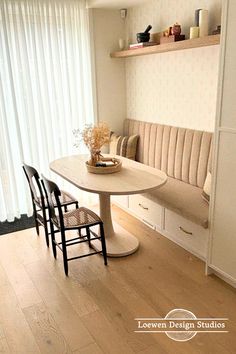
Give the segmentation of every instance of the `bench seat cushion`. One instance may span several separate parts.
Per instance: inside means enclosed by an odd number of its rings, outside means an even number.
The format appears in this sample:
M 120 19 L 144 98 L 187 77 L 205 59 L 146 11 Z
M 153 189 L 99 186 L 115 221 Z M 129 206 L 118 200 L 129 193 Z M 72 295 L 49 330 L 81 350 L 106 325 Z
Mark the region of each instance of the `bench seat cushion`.
M 149 193 L 145 193 L 145 197 L 146 197 L 171 210 L 190 220 L 195 223 L 200 225 L 205 228 L 208 228 L 208 219 L 209 207 L 207 203 L 203 200 L 202 195 L 202 189 L 176 179 L 168 177 L 167 183 L 163 186 Z

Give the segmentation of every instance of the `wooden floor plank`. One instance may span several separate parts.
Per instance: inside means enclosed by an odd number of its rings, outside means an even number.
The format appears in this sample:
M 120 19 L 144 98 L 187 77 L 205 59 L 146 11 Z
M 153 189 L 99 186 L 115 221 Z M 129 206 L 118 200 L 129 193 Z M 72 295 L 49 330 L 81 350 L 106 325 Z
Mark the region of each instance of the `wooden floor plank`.
M 34 337 L 28 324 L 21 309 L 16 295 L 12 287 L 8 281 L 7 277 L 2 267 L 0 265 L 0 285 L 1 289 L 0 304 L 0 318 L 1 326 L 4 332 L 4 336 L 6 340 L 10 350 L 13 353 L 40 353 L 40 352 Z M 3 343 L 6 348 L 6 343 L 4 340 Z
M 29 325 L 33 333 L 41 352 L 45 354 L 71 354 L 72 352 L 68 346 L 67 343 L 59 329 L 58 325 L 55 323 L 54 319 L 51 314 L 43 303 L 38 304 L 24 309 L 23 311 Z
M 118 333 L 110 321 L 107 320 L 107 319 L 101 311 L 97 311 L 83 317 L 83 321 L 95 339 L 95 341 L 99 346 L 105 354 L 118 354 L 122 353 L 129 354 L 135 353 L 134 352 Z
M 73 352 L 73 354 L 104 354 L 104 353 L 96 343 L 92 344 L 90 344 L 90 345 L 77 351 Z
M 126 302 L 122 299 L 118 299 L 117 295 L 111 292 L 110 289 L 113 285 L 113 283 L 109 284 L 109 287 L 99 280 L 98 280 L 91 283 L 88 290 L 90 294 L 94 299 L 94 301 L 98 301 L 100 308 L 100 310 L 107 319 L 111 322 L 113 327 L 117 333 L 122 339 L 135 353 L 154 344 L 155 342 L 151 336 L 147 336 L 144 334 L 137 335 L 134 331 L 135 329 L 135 325 L 134 316 Z
M 44 262 L 46 260 L 47 264 L 47 268 L 50 274 L 63 294 L 67 297 L 68 300 L 74 307 L 79 316 L 83 316 L 95 311 L 99 309 L 97 304 L 90 296 L 85 287 L 82 287 L 79 281 L 78 276 L 78 272 L 74 277 L 72 272 L 70 272 L 70 276 L 65 279 L 62 257 L 58 251 L 58 261 L 55 261 L 51 254 L 50 258 L 46 251 L 45 248 L 41 249 L 38 243 L 40 255 L 40 259 Z M 72 263 L 76 263 L 79 268 L 79 275 L 83 274 L 83 277 L 89 278 L 91 280 L 88 276 L 88 272 L 87 265 L 86 261 L 82 260 L 81 262 L 77 260 L 69 264 L 70 268 Z
M 4 338 L 0 338 L 0 353 L 8 354 L 11 353 L 11 352 L 6 339 Z
M 32 306 L 41 302 L 42 300 L 36 288 L 27 273 L 25 269 L 23 264 L 18 265 L 18 266 L 13 268 L 12 266 L 8 268 L 7 272 L 9 281 L 15 292 L 17 296 L 19 304 L 20 304 L 21 308 Z
M 140 242 L 140 249 L 134 254 L 128 257 L 108 260 L 110 264 L 105 268 L 102 258 L 98 255 L 69 263 L 69 278 L 65 278 L 61 254 L 54 260 L 51 250 L 46 248 L 43 231 L 39 238 L 33 229 L 0 237 L 0 352 L 21 353 L 59 353 L 90 354 L 115 354 L 119 353 L 162 354 L 168 353 L 181 354 L 232 354 L 236 352 L 236 290 L 214 276 L 208 277 L 204 276 L 204 263 L 186 251 L 121 210 L 113 208 L 114 217 L 125 228 L 136 235 Z M 199 334 L 187 343 L 174 342 L 164 334 L 135 334 L 135 317 L 164 317 L 170 310 L 181 307 L 188 309 L 200 317 L 215 316 L 229 317 L 229 334 Z
M 74 308 L 58 287 L 53 278 L 49 273 L 47 269 L 41 261 L 37 261 L 32 263 L 25 266 L 28 273 L 37 288 L 39 293 L 59 327 L 62 333 L 69 345 L 72 351 L 79 349 L 94 342 L 93 338 L 91 336 L 79 317 Z M 63 275 L 65 282 L 65 286 L 67 286 L 68 279 Z
M 205 266 L 203 262 L 198 260 L 192 264 L 192 259 L 196 258 L 170 241 L 160 235 L 159 240 L 163 241 L 159 243 L 155 237 L 154 239 L 149 235 L 157 236 L 158 234 L 149 229 L 146 225 L 136 220 L 119 209 L 114 208 L 114 214 L 118 213 L 118 217 L 123 227 L 129 228 L 131 232 L 135 233 L 143 243 L 143 247 L 139 251 L 141 258 L 137 253 L 133 255 L 133 261 L 128 265 L 120 262 L 119 269 L 122 278 L 126 280 L 151 306 L 159 310 L 159 315 L 164 316 L 171 308 L 185 308 L 193 312 L 199 317 L 228 317 L 230 320 L 228 324 L 228 328 L 231 334 L 230 336 L 223 334 L 213 334 L 196 336 L 190 343 L 192 350 L 209 351 L 212 346 L 216 353 L 227 353 L 231 352 L 231 348 L 236 348 L 236 290 L 215 277 L 206 277 L 204 271 Z M 185 271 L 179 268 L 179 254 L 186 255 L 191 262 L 186 262 Z M 173 301 L 173 306 L 168 308 L 162 298 L 162 294 L 171 301 Z M 175 247 L 176 256 L 167 253 L 170 251 L 168 246 Z M 186 275 L 186 269 L 191 271 Z M 161 254 L 164 253 L 165 259 Z M 225 297 L 227 293 L 227 302 Z M 155 279 L 153 283 L 150 282 Z
M 138 334 L 134 333 L 136 326 L 135 317 L 164 317 L 168 311 L 163 315 L 164 311 L 158 312 L 157 308 L 162 308 L 162 299 L 155 291 L 155 287 L 149 288 L 149 293 L 154 292 L 154 296 L 158 298 L 160 302 L 160 306 L 151 306 L 149 305 L 146 297 L 142 297 L 142 290 L 139 294 L 139 288 L 136 292 L 134 285 L 128 281 L 125 281 L 126 277 L 120 274 L 120 270 L 115 267 L 110 267 L 110 273 L 105 275 L 103 279 L 101 279 L 88 285 L 88 290 L 93 297 L 99 302 L 103 314 L 111 321 L 117 332 L 121 335 L 122 339 L 126 341 L 133 351 L 138 353 L 143 350 L 155 347 L 160 353 L 175 353 L 182 354 L 182 348 L 174 342 L 169 340 L 165 334 Z M 192 346 L 191 343 L 185 343 L 186 350 L 189 354 L 197 352 Z M 101 275 L 101 271 L 93 262 L 89 265 Z M 139 274 L 139 268 L 137 268 L 135 273 Z M 114 295 L 110 296 L 110 291 Z
M 38 242 L 43 243 L 44 237 L 42 236 L 40 237 L 36 235 L 34 229 L 29 229 L 21 231 L 12 234 L 8 234 L 2 237 L 1 238 L 0 256 L 2 265 L 12 263 L 12 266 L 16 266 L 20 264 L 25 264 L 30 263 L 38 259 L 38 254 L 34 250 L 30 243 L 30 240 L 34 240 L 34 242 L 38 240 Z M 21 236 L 24 235 L 24 237 Z
M 73 264 L 76 264 L 76 269 L 79 268 L 79 272 L 76 271 L 73 277 L 73 272 L 70 271 L 70 277 L 66 279 L 64 275 L 64 271 L 63 264 L 62 255 L 60 251 L 58 253 L 58 259 L 56 262 L 52 256 L 52 252 L 48 253 L 48 249 L 46 247 L 42 246 L 42 242 L 35 242 L 35 238 L 31 238 L 30 242 L 35 251 L 42 262 L 47 262 L 47 268 L 50 274 L 54 279 L 57 284 L 60 288 L 62 292 L 67 298 L 74 307 L 79 316 L 83 316 L 90 313 L 99 310 L 98 306 L 94 300 L 90 298 L 90 294 L 86 291 L 86 287 L 82 287 L 80 283 L 80 279 L 85 279 L 86 283 L 98 278 L 95 275 L 95 279 L 92 272 L 88 274 L 87 261 L 86 259 L 74 261 L 68 264 L 73 270 Z M 76 250 L 75 254 L 80 251 L 84 252 L 88 250 L 88 247 L 81 244 L 79 251 Z M 76 237 L 77 233 L 70 232 L 70 237 Z M 103 264 L 103 263 L 99 256 L 94 256 L 99 259 L 99 262 Z M 73 257 L 75 255 L 72 251 Z M 80 278 L 78 280 L 78 273 Z M 66 286 L 64 285 L 66 280 Z M 71 246 L 70 252 L 72 248 Z

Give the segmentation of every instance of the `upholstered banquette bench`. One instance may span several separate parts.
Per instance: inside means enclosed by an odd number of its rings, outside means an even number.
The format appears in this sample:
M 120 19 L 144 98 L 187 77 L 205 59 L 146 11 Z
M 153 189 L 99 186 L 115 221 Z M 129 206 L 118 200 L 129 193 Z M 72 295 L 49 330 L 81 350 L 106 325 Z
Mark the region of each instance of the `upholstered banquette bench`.
M 164 171 L 168 177 L 167 183 L 160 188 L 152 192 L 141 195 L 133 195 L 128 198 L 127 208 L 136 216 L 166 236 L 193 253 L 202 258 L 206 258 L 206 253 L 208 233 L 208 223 L 209 205 L 202 197 L 203 186 L 206 178 L 207 173 L 211 168 L 212 133 L 152 123 L 126 119 L 124 123 L 124 134 L 130 136 L 135 134 L 139 135 L 136 157 L 137 161 Z

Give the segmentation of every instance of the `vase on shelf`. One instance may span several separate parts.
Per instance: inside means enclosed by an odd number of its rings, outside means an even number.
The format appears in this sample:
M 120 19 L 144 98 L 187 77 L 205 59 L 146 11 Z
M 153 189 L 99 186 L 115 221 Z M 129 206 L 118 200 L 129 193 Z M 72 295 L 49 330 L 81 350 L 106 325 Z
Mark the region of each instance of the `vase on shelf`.
M 177 36 L 179 36 L 181 33 L 181 25 L 180 25 L 177 23 L 176 23 L 172 26 L 171 30 L 171 34 Z
M 122 38 L 121 37 L 118 41 L 119 45 L 119 49 L 122 50 L 124 50 L 126 46 L 126 40 Z

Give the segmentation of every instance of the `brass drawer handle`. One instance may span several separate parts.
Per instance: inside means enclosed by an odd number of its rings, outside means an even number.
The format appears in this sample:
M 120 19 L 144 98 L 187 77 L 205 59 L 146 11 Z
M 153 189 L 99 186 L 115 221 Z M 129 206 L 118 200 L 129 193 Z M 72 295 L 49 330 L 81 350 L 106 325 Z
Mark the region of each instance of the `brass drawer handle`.
M 179 225 L 179 230 L 183 232 L 188 235 L 193 235 L 193 233 L 185 230 L 185 229 L 180 226 Z
M 140 202 L 138 205 L 145 210 L 149 210 L 149 208 L 148 207 L 144 207 Z

